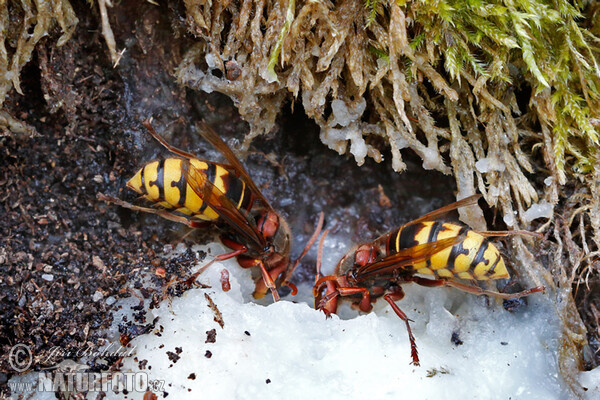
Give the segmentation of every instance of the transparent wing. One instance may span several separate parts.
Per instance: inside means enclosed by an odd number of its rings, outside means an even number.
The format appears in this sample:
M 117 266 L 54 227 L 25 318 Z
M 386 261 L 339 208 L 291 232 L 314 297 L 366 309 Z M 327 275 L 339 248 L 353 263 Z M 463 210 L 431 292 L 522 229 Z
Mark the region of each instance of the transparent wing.
M 422 222 L 440 219 L 440 218 L 444 216 L 450 212 L 460 208 L 476 204 L 481 196 L 480 194 L 476 194 L 450 204 L 426 214 L 404 225 L 406 226 Z
M 381 260 L 358 268 L 356 275 L 356 279 L 360 281 L 368 279 L 377 275 L 391 273 L 395 270 L 427 260 L 437 253 L 447 248 L 463 242 L 467 235 L 460 235 L 455 237 L 447 238 L 432 242 L 420 244 L 407 248 L 401 250 Z
M 202 120 L 200 124 L 202 127 L 200 133 L 204 139 L 205 139 L 224 155 L 227 161 L 232 167 L 242 178 L 248 185 L 253 193 L 264 205 L 270 209 L 272 209 L 269 203 L 255 184 L 242 164 L 237 158 L 233 152 L 214 130 L 214 129 Z
M 182 172 L 187 182 L 195 193 L 205 202 L 232 228 L 245 238 L 258 249 L 262 250 L 266 245 L 266 241 L 264 237 L 258 230 L 253 219 L 249 216 L 242 213 L 221 190 L 216 187 L 207 177 L 205 173 L 191 165 L 189 161 L 185 160 L 182 164 Z

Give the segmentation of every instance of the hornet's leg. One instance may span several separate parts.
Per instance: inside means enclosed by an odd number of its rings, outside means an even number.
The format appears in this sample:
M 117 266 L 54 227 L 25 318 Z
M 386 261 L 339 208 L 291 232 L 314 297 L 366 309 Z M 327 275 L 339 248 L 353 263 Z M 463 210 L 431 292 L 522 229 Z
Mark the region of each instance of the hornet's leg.
M 246 252 L 247 248 L 243 246 L 231 252 L 218 255 L 206 264 L 200 268 L 192 275 L 184 281 L 186 285 L 191 286 L 195 281 L 199 275 L 203 272 L 211 265 L 215 262 L 227 260 L 231 258 L 235 257 Z
M 176 215 L 166 210 L 162 209 L 157 209 L 137 206 L 129 203 L 117 198 L 111 196 L 107 196 L 101 193 L 97 193 L 97 198 L 104 201 L 116 204 L 122 207 L 135 211 L 139 211 L 153 214 L 158 215 L 166 219 L 176 222 L 184 224 L 191 228 L 197 228 L 201 227 L 206 226 L 206 222 L 200 222 L 194 221 L 184 217 Z
M 337 287 L 337 289 L 326 294 L 321 300 L 319 305 L 319 309 L 325 309 L 326 304 L 333 299 L 338 296 L 351 296 L 359 294 L 363 297 L 358 304 L 361 311 L 365 312 L 369 312 L 372 308 L 370 294 L 367 288 L 343 287 Z
M 397 305 L 395 302 L 403 298 L 404 294 L 401 288 L 398 287 L 399 290 L 394 291 L 388 294 L 384 295 L 384 299 L 388 302 L 394 311 L 405 323 L 407 328 L 411 349 L 412 364 L 416 366 L 420 366 L 420 365 L 416 343 L 409 323 L 410 319 L 406 315 Z
M 256 282 L 255 290 L 253 294 L 254 298 L 260 298 L 264 297 L 270 288 L 267 286 L 267 282 L 263 279 L 259 278 Z M 279 276 L 284 272 L 287 267 L 286 263 L 283 262 L 275 267 L 268 270 L 268 273 L 270 277 L 271 281 L 276 282 Z M 294 291 L 295 285 L 290 283 L 290 287 L 292 288 L 292 295 L 295 295 Z M 274 283 L 275 287 L 277 285 Z
M 263 262 L 259 260 L 256 260 L 256 266 L 259 266 L 265 285 L 270 289 L 274 300 L 276 302 L 280 300 L 280 298 L 276 288 L 276 286 L 273 279 L 270 274 L 269 271 L 267 271 L 265 266 Z
M 524 297 L 537 292 L 545 292 L 545 286 L 539 286 L 516 293 L 502 293 L 483 289 L 477 286 L 470 285 L 451 280 L 439 279 L 435 280 L 417 277 L 411 277 L 410 280 L 420 285 L 428 287 L 448 286 L 453 287 L 466 292 L 477 295 L 488 295 L 494 297 L 505 299 L 514 299 Z

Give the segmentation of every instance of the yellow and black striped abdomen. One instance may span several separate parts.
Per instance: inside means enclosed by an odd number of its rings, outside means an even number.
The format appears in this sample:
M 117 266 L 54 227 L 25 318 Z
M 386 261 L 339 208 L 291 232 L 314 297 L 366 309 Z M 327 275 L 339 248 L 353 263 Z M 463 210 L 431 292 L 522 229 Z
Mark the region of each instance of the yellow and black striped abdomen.
M 148 163 L 143 167 L 128 181 L 127 186 L 144 196 L 151 201 L 155 202 L 166 208 L 203 220 L 213 220 L 218 219 L 218 214 L 205 202 L 200 198 L 188 183 L 183 173 L 182 164 L 187 161 L 177 158 L 166 158 Z M 205 162 L 195 159 L 189 159 L 190 164 L 198 170 L 206 175 L 208 181 L 212 182 L 218 189 L 226 195 L 238 209 L 249 210 L 252 205 L 252 196 L 249 188 L 243 181 L 218 164 Z
M 419 274 L 432 275 L 441 278 L 452 278 L 485 280 L 492 279 L 500 279 L 509 277 L 504 261 L 498 249 L 483 236 L 465 226 L 454 223 L 431 221 L 409 225 L 390 234 L 388 242 L 388 254 L 394 254 L 400 250 L 420 244 L 432 242 L 443 239 L 465 235 L 464 241 L 433 254 L 429 260 L 402 268 Z

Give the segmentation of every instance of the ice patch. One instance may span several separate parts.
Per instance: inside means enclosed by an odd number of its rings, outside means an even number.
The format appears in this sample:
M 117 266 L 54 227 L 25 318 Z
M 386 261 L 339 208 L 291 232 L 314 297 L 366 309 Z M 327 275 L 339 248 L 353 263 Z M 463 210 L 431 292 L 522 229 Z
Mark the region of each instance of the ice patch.
M 528 222 L 538 218 L 551 218 L 553 213 L 554 206 L 549 203 L 543 202 L 538 204 L 533 204 L 528 210 L 523 213 L 523 219 Z
M 347 126 L 351 123 L 360 119 L 364 112 L 366 108 L 366 100 L 362 97 L 358 102 L 354 103 L 351 107 L 348 107 L 344 101 L 339 99 L 333 100 L 331 104 L 332 110 L 334 117 L 334 121 L 329 125 L 334 126 L 338 124 L 343 127 Z
M 213 69 L 218 68 L 221 62 L 220 58 L 216 55 L 212 53 L 207 53 L 205 57 L 205 60 L 209 69 Z
M 580 373 L 580 384 L 586 389 L 584 399 L 587 400 L 597 400 L 599 396 L 600 392 L 600 367 L 596 367 L 596 368 L 590 371 L 585 371 Z
M 338 152 L 340 154 L 344 154 L 347 147 L 347 141 L 350 140 L 350 153 L 354 155 L 356 161 L 359 166 L 363 164 L 368 152 L 368 148 L 360 130 L 357 124 L 351 124 L 350 126 L 342 129 L 330 128 L 322 128 L 320 137 L 323 143 L 327 145 L 331 149 Z
M 438 151 L 433 149 L 425 148 L 422 153 L 421 156 L 423 160 L 423 169 L 428 170 L 437 169 L 439 165 L 443 164 Z
M 505 170 L 506 166 L 501 161 L 494 157 L 489 157 L 478 160 L 475 164 L 476 169 L 481 173 L 486 173 L 492 171 L 497 171 L 501 172 Z
M 495 399 L 562 400 L 570 397 L 557 366 L 560 326 L 551 301 L 539 294 L 529 297 L 527 306 L 510 313 L 503 309 L 501 301 L 467 294 L 448 288 L 427 288 L 411 284 L 403 286 L 407 296 L 397 305 L 410 317 L 421 361 L 421 367 L 410 366 L 410 347 L 405 325 L 384 301 L 377 302 L 372 313 L 360 315 L 345 304 L 340 310 L 342 317 L 334 316 L 329 319 L 311 307 L 310 285 L 300 286 L 301 294 L 273 304 L 268 296 L 258 304 L 251 296 L 254 285 L 250 270 L 240 268 L 233 259 L 214 264 L 198 277 L 200 282 L 212 288 L 193 288 L 180 297 L 166 299 L 155 308 L 148 310 L 148 322 L 158 318 L 153 332 L 135 338 L 130 344 L 135 354 L 123 359 L 122 372 L 146 372 L 149 380 L 164 382 L 162 391 L 157 392 L 158 398 L 193 399 L 249 398 L 280 399 L 283 393 L 287 399 L 326 398 L 401 398 L 422 399 Z M 118 301 L 122 307 L 114 316 L 112 340 L 118 344 L 118 322 L 138 312 L 138 298 L 130 297 Z M 588 400 L 599 398 L 600 369 L 580 374 Z M 222 292 L 219 274 L 224 267 L 229 270 L 231 290 Z M 210 255 L 203 263 L 225 250 L 220 244 L 203 247 Z M 216 321 L 208 296 L 222 314 L 223 328 Z M 127 399 L 142 399 L 145 392 L 128 392 Z M 26 381 L 30 375 L 13 376 L 10 382 Z M 122 399 L 124 395 L 108 392 L 106 399 Z M 342 253 L 348 249 L 326 246 L 326 250 Z M 42 398 L 49 393 L 36 393 L 31 398 Z M 173 256 L 186 249 L 182 246 L 177 246 Z
M 503 216 L 503 220 L 507 226 L 514 226 L 515 222 L 515 218 L 516 212 L 513 213 L 509 212 L 507 214 Z

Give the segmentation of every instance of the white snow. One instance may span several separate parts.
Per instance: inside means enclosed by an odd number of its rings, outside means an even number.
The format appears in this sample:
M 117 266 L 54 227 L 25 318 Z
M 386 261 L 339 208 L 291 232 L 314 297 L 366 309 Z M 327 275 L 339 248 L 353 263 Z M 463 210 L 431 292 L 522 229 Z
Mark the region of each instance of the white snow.
M 515 218 L 516 212 L 512 213 L 511 212 L 507 212 L 503 217 L 503 220 L 507 226 L 511 227 L 514 226 L 515 222 Z
M 214 69 L 219 67 L 219 66 L 222 62 L 219 56 L 213 53 L 207 53 L 205 57 L 205 60 L 209 69 Z
M 345 154 L 347 147 L 347 141 L 350 141 L 350 153 L 354 156 L 356 161 L 359 166 L 363 164 L 368 153 L 369 148 L 363 137 L 362 130 L 359 122 L 366 108 L 366 100 L 362 99 L 348 106 L 343 100 L 336 99 L 331 102 L 333 118 L 329 121 L 327 126 L 321 129 L 320 140 L 331 149 L 341 154 Z M 333 128 L 337 126 L 341 128 Z
M 356 161 L 359 166 L 363 164 L 367 155 L 368 151 L 367 145 L 363 137 L 362 132 L 358 125 L 353 123 L 349 126 L 341 129 L 331 128 L 322 128 L 320 137 L 323 143 L 327 145 L 331 149 L 338 152 L 340 154 L 344 154 L 347 147 L 347 141 L 350 140 L 350 153 L 354 155 Z
M 260 73 L 260 75 L 267 83 L 271 83 L 279 81 L 277 75 L 273 69 L 264 68 Z
M 525 221 L 531 221 L 538 218 L 551 218 L 553 213 L 553 205 L 546 202 L 542 202 L 537 204 L 533 204 L 528 210 L 524 212 L 523 217 Z
M 426 148 L 420 154 L 423 160 L 423 169 L 428 170 L 437 169 L 441 165 L 443 165 L 443 162 L 438 151 L 434 149 Z
M 497 171 L 501 172 L 505 170 L 506 166 L 498 159 L 494 157 L 489 157 L 478 160 L 475 164 L 476 169 L 481 173 L 486 173 L 492 171 Z
M 554 180 L 553 177 L 550 176 L 544 179 L 544 183 L 546 186 L 550 186 Z
M 331 126 L 338 124 L 343 127 L 347 126 L 351 123 L 360 119 L 364 112 L 366 108 L 366 100 L 362 98 L 350 107 L 348 107 L 344 101 L 339 99 L 333 100 L 331 104 L 332 110 L 334 117 L 334 121 Z
M 580 383 L 585 389 L 585 400 L 597 400 L 599 396 L 600 392 L 600 366 L 595 369 L 590 371 L 585 371 L 580 373 Z
M 149 379 L 164 380 L 170 398 L 279 398 L 284 394 L 288 399 L 360 397 L 378 398 L 407 397 L 414 399 L 470 399 L 493 398 L 560 399 L 568 397 L 556 363 L 559 328 L 551 303 L 541 295 L 531 296 L 528 307 L 514 313 L 506 312 L 498 302 L 448 289 L 434 289 L 409 285 L 405 287 L 406 297 L 397 304 L 411 317 L 421 361 L 421 367 L 410 366 L 410 348 L 405 325 L 383 301 L 378 302 L 373 313 L 359 315 L 347 306 L 342 307 L 341 316 L 329 319 L 305 303 L 292 303 L 304 296 L 288 297 L 275 304 L 260 305 L 250 300 L 253 286 L 249 271 L 239 268 L 233 260 L 211 266 L 200 278 L 202 283 L 211 285 L 212 289 L 192 289 L 179 298 L 164 301 L 159 308 L 150 311 L 150 319 L 159 318 L 153 333 L 139 337 L 132 342 L 136 349 L 135 358 L 124 358 L 123 372 L 139 372 L 138 361 L 147 360 Z M 216 323 L 205 294 L 209 295 L 223 315 L 224 328 Z M 231 290 L 223 293 L 219 281 L 222 267 L 230 271 Z M 182 349 L 176 362 L 168 358 L 167 351 L 176 352 L 176 346 Z M 216 329 L 216 343 L 206 343 L 207 332 Z M 450 341 L 454 332 L 463 344 L 457 345 Z M 130 393 L 128 398 L 141 398 L 142 394 Z M 108 398 L 118 399 L 121 395 L 109 394 Z M 300 288 L 304 293 L 311 288 L 306 285 Z M 213 246 L 212 255 L 222 251 Z

